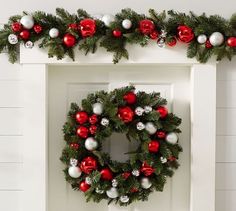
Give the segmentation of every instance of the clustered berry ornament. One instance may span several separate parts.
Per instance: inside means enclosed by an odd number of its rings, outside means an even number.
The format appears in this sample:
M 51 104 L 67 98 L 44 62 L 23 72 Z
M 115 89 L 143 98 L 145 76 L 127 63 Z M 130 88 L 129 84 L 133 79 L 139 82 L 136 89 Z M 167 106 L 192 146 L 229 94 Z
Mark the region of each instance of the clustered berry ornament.
M 118 203 L 121 206 L 125 206 L 137 200 L 147 200 L 149 194 L 156 190 L 162 191 L 166 182 L 166 177 L 171 177 L 179 165 L 177 160 L 182 149 L 178 142 L 178 136 L 177 134 L 181 132 L 179 126 L 182 120 L 168 111 L 166 104 L 166 100 L 162 98 L 159 93 L 154 92 L 150 94 L 142 91 L 135 92 L 135 86 L 128 86 L 116 89 L 110 92 L 100 91 L 89 94 L 87 98 L 83 99 L 80 107 L 75 103 L 71 103 L 71 108 L 68 114 L 68 120 L 64 125 L 63 129 L 66 145 L 62 153 L 61 160 L 66 166 L 65 170 L 66 180 L 72 185 L 73 189 L 79 190 L 86 193 L 87 199 L 98 202 L 104 199 L 110 202 Z M 111 159 L 110 155 L 102 150 L 104 142 L 111 136 L 113 132 L 120 133 L 125 133 L 128 139 L 132 141 L 138 142 L 138 147 L 131 152 L 127 151 L 131 158 L 125 162 L 120 162 Z

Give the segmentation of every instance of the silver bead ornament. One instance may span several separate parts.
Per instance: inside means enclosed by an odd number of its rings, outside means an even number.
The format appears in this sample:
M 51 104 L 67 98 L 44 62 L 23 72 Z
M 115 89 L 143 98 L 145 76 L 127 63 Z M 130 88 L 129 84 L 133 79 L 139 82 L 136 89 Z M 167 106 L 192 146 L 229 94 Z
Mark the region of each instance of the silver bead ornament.
M 112 187 L 117 187 L 118 183 L 119 182 L 115 179 L 113 179 L 112 182 Z
M 85 179 L 85 182 L 89 185 L 93 184 L 92 183 L 92 179 L 91 178 L 87 176 Z
M 157 130 L 156 126 L 151 122 L 147 122 L 145 126 L 146 131 L 151 135 L 155 134 Z
M 111 188 L 110 189 L 106 191 L 106 193 L 108 197 L 113 199 L 118 197 L 119 195 L 117 189 L 118 188 L 113 187 Z
M 32 49 L 34 47 L 34 43 L 32 41 L 28 41 L 24 44 L 25 48 L 30 49 Z
M 106 126 L 110 125 L 109 124 L 109 120 L 106 118 L 102 118 L 101 121 L 101 125 Z
M 149 189 L 152 185 L 152 184 L 149 179 L 150 178 L 144 177 L 141 179 L 141 187 L 144 189 Z
M 176 144 L 178 140 L 178 135 L 176 133 L 172 132 L 170 133 L 168 133 L 166 137 L 166 141 L 171 144 Z
M 18 39 L 17 35 L 13 34 L 10 34 L 8 37 L 8 42 L 13 45 L 17 44 L 18 43 Z
M 122 27 L 125 29 L 130 29 L 132 27 L 132 23 L 131 20 L 127 19 L 124 19 L 122 22 Z
M 138 169 L 134 169 L 132 172 L 132 175 L 138 177 L 140 175 L 140 171 Z
M 162 162 L 163 164 L 167 162 L 167 159 L 163 157 L 160 157 L 161 164 Z
M 71 158 L 70 161 L 70 165 L 73 166 L 77 166 L 78 164 L 78 160 L 73 158 Z
M 104 16 L 103 14 L 102 20 L 101 18 L 102 22 L 106 25 L 104 26 L 110 27 L 111 24 L 114 20 L 115 22 L 115 16 L 114 16 L 110 14 L 105 14 Z
M 158 39 L 157 42 L 158 47 L 163 48 L 165 47 L 165 39 L 161 37 L 161 38 Z
M 34 25 L 34 21 L 32 16 L 28 15 L 26 15 L 22 17 L 20 21 L 20 22 L 23 26 L 25 29 L 32 29 Z
M 145 106 L 144 109 L 145 114 L 146 113 L 150 113 L 152 111 L 152 107 L 150 106 Z
M 197 39 L 197 40 L 199 44 L 204 44 L 207 40 L 207 36 L 204 34 L 202 34 L 198 36 Z
M 93 104 L 92 108 L 93 106 L 93 113 L 99 115 L 101 115 L 103 111 L 103 105 L 102 104 L 97 102 L 98 103 Z
M 104 192 L 105 191 L 98 188 L 97 189 L 96 187 L 95 192 L 99 194 L 103 194 Z
M 212 46 L 220 46 L 224 41 L 224 37 L 222 33 L 218 32 L 215 32 L 211 34 L 209 38 L 209 42 L 210 42 Z
M 49 32 L 49 36 L 52 38 L 57 38 L 59 35 L 59 30 L 56 28 L 51 28 Z
M 141 130 L 145 129 L 145 125 L 141 122 L 138 122 L 136 126 L 137 129 L 140 130 Z
M 120 196 L 119 200 L 123 203 L 127 203 L 129 201 L 129 197 L 126 195 L 122 195 L 124 196 Z
M 92 137 L 88 137 L 85 141 L 85 148 L 90 151 L 91 151 L 95 150 L 98 146 L 98 142 Z
M 135 110 L 135 114 L 138 116 L 142 116 L 144 112 L 144 109 L 141 107 L 137 107 Z

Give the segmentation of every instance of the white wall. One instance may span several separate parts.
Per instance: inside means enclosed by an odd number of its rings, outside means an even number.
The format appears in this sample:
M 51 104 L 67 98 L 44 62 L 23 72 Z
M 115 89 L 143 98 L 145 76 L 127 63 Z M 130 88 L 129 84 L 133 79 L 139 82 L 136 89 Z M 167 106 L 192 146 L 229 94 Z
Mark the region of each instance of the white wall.
M 0 210 L 9 211 L 20 211 L 20 198 L 22 190 L 21 180 L 22 164 L 22 129 L 21 127 L 22 115 L 21 91 L 22 77 L 19 64 L 12 65 L 7 62 L 6 55 L 0 55 Z M 232 62 L 224 61 L 218 65 L 217 78 L 217 150 L 216 191 L 216 203 L 217 211 L 235 211 L 236 207 L 236 147 L 236 100 L 234 90 L 236 90 L 236 57 Z M 52 0 L 48 1 L 24 0 L 19 1 L 18 0 L 0 2 L 4 5 L 0 7 L 0 23 L 6 22 L 9 16 L 25 11 L 43 10 L 49 12 L 54 12 L 56 7 L 63 7 L 74 13 L 76 8 L 83 8 L 92 13 L 110 13 L 119 11 L 122 8 L 130 7 L 139 12 L 146 12 L 150 8 L 154 8 L 158 10 L 164 10 L 174 9 L 180 11 L 185 11 L 193 10 L 198 14 L 205 11 L 209 14 L 219 14 L 228 17 L 235 12 L 236 4 L 235 0 L 230 0 L 226 1 L 222 4 L 214 0 L 200 0 L 196 1 L 184 0 L 175 1 L 171 0 L 160 1 L 156 0 L 147 0 L 143 1 L 135 0 L 122 0 L 112 1 L 101 0 L 97 1 L 89 0 L 84 1 L 74 0 Z

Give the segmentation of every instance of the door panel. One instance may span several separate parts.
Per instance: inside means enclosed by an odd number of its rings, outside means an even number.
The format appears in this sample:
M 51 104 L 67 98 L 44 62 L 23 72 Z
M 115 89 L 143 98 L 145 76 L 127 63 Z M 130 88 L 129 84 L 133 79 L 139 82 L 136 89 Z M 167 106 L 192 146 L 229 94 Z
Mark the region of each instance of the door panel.
M 189 195 L 190 165 L 189 161 L 190 157 L 190 128 L 189 103 L 190 99 L 189 94 L 190 89 L 189 76 L 189 69 L 181 67 L 146 65 L 114 65 L 94 66 L 50 66 L 49 69 L 49 211 L 86 211 L 92 211 L 96 207 L 97 211 L 114 210 L 123 210 L 142 211 L 147 210 L 152 211 L 156 210 L 167 211 L 189 211 Z M 59 159 L 64 143 L 63 141 L 62 126 L 66 120 L 66 116 L 71 102 L 76 102 L 80 104 L 81 99 L 85 98 L 89 92 L 94 92 L 98 90 L 108 90 L 127 85 L 134 85 L 139 90 L 150 92 L 156 91 L 161 93 L 161 96 L 168 100 L 168 108 L 182 118 L 183 122 L 181 128 L 183 132 L 180 136 L 180 142 L 183 147 L 184 151 L 181 155 L 180 160 L 181 166 L 172 179 L 169 179 L 162 193 L 154 193 L 150 195 L 148 202 L 138 202 L 126 208 L 120 208 L 113 205 L 107 206 L 106 200 L 99 204 L 90 203 L 86 203 L 83 194 L 72 190 L 69 185 L 65 182 L 62 170 L 63 166 Z M 123 161 L 129 157 L 122 154 L 135 148 L 135 143 L 129 143 L 122 134 L 113 134 L 111 138 L 105 142 L 104 150 L 110 152 L 112 158 Z

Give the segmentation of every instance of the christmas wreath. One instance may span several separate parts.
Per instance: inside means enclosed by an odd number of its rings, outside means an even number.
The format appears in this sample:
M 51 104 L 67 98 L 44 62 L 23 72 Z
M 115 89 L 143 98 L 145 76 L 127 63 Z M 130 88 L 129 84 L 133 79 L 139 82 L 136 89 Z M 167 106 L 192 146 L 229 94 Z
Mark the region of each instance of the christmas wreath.
M 169 47 L 174 47 L 178 41 L 188 44 L 187 57 L 194 58 L 203 63 L 207 62 L 212 55 L 215 55 L 218 61 L 225 57 L 230 60 L 236 53 L 236 16 L 234 13 L 229 21 L 217 15 L 208 16 L 204 13 L 198 16 L 192 12 L 188 14 L 171 11 L 158 13 L 153 9 L 149 9 L 149 15 L 139 14 L 130 9 L 124 9 L 119 13 L 114 16 L 109 14 L 101 15 L 89 15 L 86 11 L 79 9 L 76 14 L 69 14 L 65 9 L 56 8 L 56 15 L 49 14 L 44 12 L 38 11 L 31 14 L 26 12 L 22 15 L 16 15 L 9 18 L 9 21 L 0 32 L 0 54 L 5 48 L 9 55 L 9 60 L 14 63 L 17 59 L 18 53 L 19 43 L 23 43 L 26 48 L 33 48 L 35 41 L 40 40 L 39 48 L 47 49 L 49 57 L 57 57 L 57 59 L 63 59 L 66 55 L 74 60 L 74 56 L 75 47 L 79 45 L 78 49 L 86 54 L 90 53 L 95 53 L 98 46 L 104 48 L 109 52 L 114 53 L 113 62 L 116 63 L 122 58 L 128 59 L 129 56 L 126 47 L 127 44 L 138 44 L 142 46 L 146 46 L 150 39 L 156 41 L 158 46 L 162 48 L 166 45 Z
M 129 86 L 113 90 L 110 92 L 100 91 L 88 95 L 86 99 L 83 99 L 81 109 L 76 103 L 72 103 L 68 115 L 68 119 L 63 128 L 66 145 L 62 153 L 61 160 L 66 166 L 64 171 L 66 179 L 71 185 L 73 189 L 85 192 L 87 201 L 92 200 L 97 203 L 103 199 L 107 199 L 109 203 L 114 201 L 122 206 L 126 206 L 134 201 L 143 200 L 147 200 L 150 193 L 154 191 L 162 191 L 166 182 L 166 178 L 173 175 L 174 170 L 178 168 L 179 164 L 177 160 L 182 149 L 178 142 L 178 135 L 181 131 L 178 127 L 182 120 L 170 112 L 169 114 L 166 105 L 167 101 L 160 97 L 160 93 L 135 92 L 134 86 Z M 138 148 L 129 153 L 130 159 L 125 162 L 119 162 L 111 159 L 108 153 L 102 152 L 102 146 L 106 139 L 111 136 L 113 132 L 125 133 L 129 141 L 134 141 L 138 142 Z

